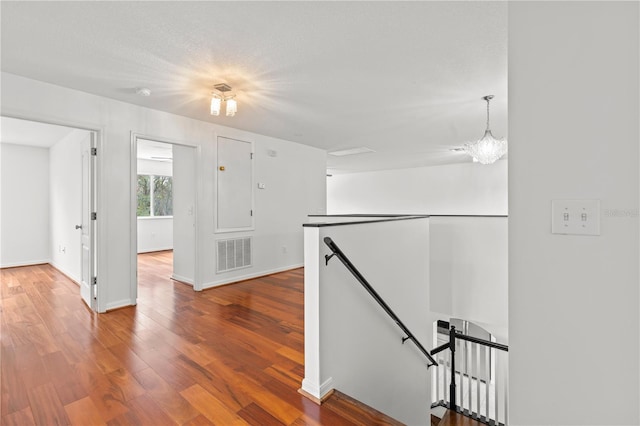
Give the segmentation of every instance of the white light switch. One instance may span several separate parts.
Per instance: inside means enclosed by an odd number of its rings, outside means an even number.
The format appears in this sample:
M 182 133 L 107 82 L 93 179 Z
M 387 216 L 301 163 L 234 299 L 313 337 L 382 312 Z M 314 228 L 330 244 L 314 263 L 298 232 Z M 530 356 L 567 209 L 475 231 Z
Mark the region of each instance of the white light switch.
M 265 189 L 266 187 L 265 183 L 259 183 L 257 184 L 259 189 Z
M 600 235 L 600 200 L 552 200 L 552 234 L 581 235 Z

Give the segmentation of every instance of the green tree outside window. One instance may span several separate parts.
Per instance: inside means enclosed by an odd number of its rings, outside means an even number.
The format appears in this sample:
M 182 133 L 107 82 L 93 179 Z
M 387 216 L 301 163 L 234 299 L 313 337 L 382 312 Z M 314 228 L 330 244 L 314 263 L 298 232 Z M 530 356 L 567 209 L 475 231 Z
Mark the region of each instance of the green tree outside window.
M 160 216 L 173 216 L 172 177 L 168 176 L 142 175 L 138 175 L 137 188 L 137 217 Z
M 172 178 L 168 176 L 153 176 L 153 196 L 154 216 L 173 216 L 172 184 Z
M 149 186 L 150 176 L 148 175 L 138 175 L 137 184 L 137 216 L 151 216 L 150 203 L 150 184 Z

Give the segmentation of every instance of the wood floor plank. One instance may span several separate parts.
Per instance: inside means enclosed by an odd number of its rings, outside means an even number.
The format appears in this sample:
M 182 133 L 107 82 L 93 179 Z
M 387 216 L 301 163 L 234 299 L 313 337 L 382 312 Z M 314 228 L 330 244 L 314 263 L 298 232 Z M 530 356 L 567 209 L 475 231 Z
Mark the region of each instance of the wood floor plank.
M 368 425 L 375 425 L 402 426 L 402 423 L 391 418 L 340 392 L 336 391 L 325 403 L 327 407 L 332 411 L 355 423 L 363 422 Z M 357 406 L 359 410 L 354 410 Z
M 299 269 L 198 292 L 187 285 L 172 281 L 172 251 L 139 255 L 138 305 L 99 315 L 90 311 L 79 296 L 79 286 L 49 265 L 0 269 L 0 340 L 1 424 L 6 425 L 124 425 L 148 426 L 167 425 L 203 426 L 215 424 L 286 425 L 343 425 L 398 424 L 384 415 L 338 393 L 320 406 L 297 393 L 304 375 L 304 319 L 303 270 Z
M 139 383 L 143 386 L 147 393 L 153 398 L 163 411 L 177 423 L 182 424 L 186 423 L 196 418 L 200 413 L 190 404 L 151 368 L 147 368 L 134 374 Z
M 42 358 L 47 368 L 50 377 L 62 404 L 65 405 L 84 398 L 88 396 L 86 389 L 81 384 L 74 376 L 74 370 L 67 361 L 63 353 L 61 351 L 49 354 Z
M 4 426 L 36 426 L 30 406 L 24 409 L 4 416 L 0 418 L 0 423 Z
M 74 366 L 76 372 L 76 376 L 87 392 L 95 405 L 100 416 L 107 422 L 116 417 L 129 411 L 126 404 L 126 400 L 122 392 L 118 387 L 114 387 L 101 370 L 93 363 L 79 363 Z
M 5 415 L 17 412 L 29 407 L 29 401 L 26 387 L 21 374 L 15 349 L 12 347 L 3 347 L 0 348 L 2 352 L 1 377 L 1 388 L 2 394 L 0 411 Z
M 247 423 L 232 410 L 225 406 L 225 405 L 199 385 L 195 385 L 182 391 L 181 394 L 189 403 L 197 409 L 209 420 L 215 424 L 228 425 L 247 425 Z
M 155 402 L 153 399 L 145 395 L 143 395 L 128 402 L 128 404 L 130 411 L 111 420 L 107 423 L 109 426 L 130 425 L 171 425 L 173 422 Z
M 36 424 L 41 425 L 66 425 L 71 423 L 61 402 L 58 397 L 54 387 L 51 383 L 28 389 L 31 410 Z
M 201 414 L 200 415 L 188 422 L 183 425 L 184 426 L 210 426 L 214 425 L 214 424 Z
M 255 425 L 257 424 L 267 426 L 278 426 L 287 425 L 274 417 L 255 403 L 251 403 L 237 413 L 249 424 Z
M 448 409 L 447 411 L 441 420 L 439 424 L 441 426 L 482 426 L 482 423 L 468 417 L 462 415 Z
M 84 397 L 86 398 L 79 399 L 65 406 L 64 408 L 71 423 L 76 425 L 97 426 L 101 426 L 106 425 L 106 422 L 102 419 L 98 413 L 98 409 L 89 397 Z
M 131 373 L 147 369 L 149 368 L 148 364 L 143 361 L 134 351 L 132 351 L 130 347 L 124 343 L 119 343 L 109 347 L 108 349 L 124 368 Z

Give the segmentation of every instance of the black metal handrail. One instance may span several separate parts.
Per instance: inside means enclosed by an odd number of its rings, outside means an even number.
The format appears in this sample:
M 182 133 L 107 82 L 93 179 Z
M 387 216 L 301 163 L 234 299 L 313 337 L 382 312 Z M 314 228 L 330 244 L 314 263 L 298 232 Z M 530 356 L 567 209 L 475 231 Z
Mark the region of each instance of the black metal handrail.
M 447 349 L 451 350 L 451 369 L 449 391 L 449 408 L 458 411 L 458 408 L 456 398 L 456 390 L 455 363 L 456 339 L 463 340 L 503 351 L 508 352 L 508 346 L 501 344 L 470 336 L 457 332 L 454 326 L 451 326 L 449 333 L 449 342 L 439 346 L 431 350 L 430 354 L 435 355 Z
M 463 334 L 456 332 L 455 338 L 457 339 L 464 340 L 486 346 L 503 351 L 508 352 L 508 346 L 494 342 L 489 341 L 475 337 Z
M 326 265 L 333 256 L 337 256 L 338 258 L 358 281 L 395 322 L 407 336 L 402 338 L 402 343 L 410 339 L 413 342 L 429 361 L 427 368 L 439 365 L 435 360 L 404 324 L 394 312 L 362 275 L 330 237 L 325 237 L 324 242 L 332 251 L 332 255 L 325 255 Z

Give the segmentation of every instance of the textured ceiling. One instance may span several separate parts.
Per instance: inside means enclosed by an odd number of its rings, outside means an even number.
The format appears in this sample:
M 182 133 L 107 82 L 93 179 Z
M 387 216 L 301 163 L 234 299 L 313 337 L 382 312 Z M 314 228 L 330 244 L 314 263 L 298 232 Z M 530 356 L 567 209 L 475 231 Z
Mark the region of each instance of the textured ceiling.
M 341 158 L 327 157 L 332 173 L 417 166 L 467 161 L 465 156 L 448 150 L 483 135 L 485 120 L 484 94 L 497 95 L 492 104 L 492 130 L 497 137 L 506 136 L 507 66 L 507 2 L 117 2 L 1 2 L 2 70 L 24 76 L 160 110 L 332 150 L 366 146 L 377 152 Z M 211 117 L 207 111 L 212 86 L 224 81 L 236 89 L 239 111 L 235 117 Z M 142 85 L 153 90 L 151 97 L 138 97 L 134 90 Z

